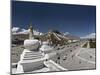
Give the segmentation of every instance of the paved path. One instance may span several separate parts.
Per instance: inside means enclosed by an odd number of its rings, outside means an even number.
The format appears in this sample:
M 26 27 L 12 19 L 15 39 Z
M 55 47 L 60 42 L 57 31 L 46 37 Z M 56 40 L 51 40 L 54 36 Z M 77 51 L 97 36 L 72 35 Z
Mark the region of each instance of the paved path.
M 76 54 L 75 56 L 84 61 L 86 61 L 90 63 L 95 64 L 95 62 L 93 61 L 88 60 L 82 57 L 78 56 L 82 50 L 85 50 L 81 48 Z M 88 52 L 89 54 L 90 55 L 94 57 L 96 57 L 87 51 L 84 52 Z M 86 49 L 86 48 L 85 47 L 85 49 Z
M 87 44 L 87 48 L 90 48 L 90 45 L 88 40 Z

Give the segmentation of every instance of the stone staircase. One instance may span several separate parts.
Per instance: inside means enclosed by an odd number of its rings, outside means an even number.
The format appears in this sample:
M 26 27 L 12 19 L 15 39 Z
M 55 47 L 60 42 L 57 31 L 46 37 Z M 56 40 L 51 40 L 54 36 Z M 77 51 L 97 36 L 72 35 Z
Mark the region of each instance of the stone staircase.
M 29 51 L 31 52 L 26 52 L 24 55 L 23 60 L 32 60 L 36 59 L 43 58 L 43 57 L 42 53 L 35 51 Z
M 44 62 L 43 64 L 44 60 L 44 57 L 41 52 L 37 51 L 32 51 L 25 49 L 22 54 L 19 62 L 18 61 L 17 73 L 21 73 L 28 72 L 40 69 L 44 67 Z

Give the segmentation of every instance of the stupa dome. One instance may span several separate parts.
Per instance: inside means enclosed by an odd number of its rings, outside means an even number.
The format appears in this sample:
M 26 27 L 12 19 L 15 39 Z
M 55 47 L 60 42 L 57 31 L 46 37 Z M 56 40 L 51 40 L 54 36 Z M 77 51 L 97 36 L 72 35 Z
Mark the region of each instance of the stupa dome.
M 44 42 L 41 44 L 43 44 L 40 49 L 41 51 L 45 52 L 49 52 L 54 50 L 54 48 L 53 47 L 48 45 L 48 42 Z
M 24 47 L 29 50 L 36 50 L 39 46 L 40 44 L 38 40 L 34 39 L 35 40 L 31 39 L 26 39 L 24 42 Z

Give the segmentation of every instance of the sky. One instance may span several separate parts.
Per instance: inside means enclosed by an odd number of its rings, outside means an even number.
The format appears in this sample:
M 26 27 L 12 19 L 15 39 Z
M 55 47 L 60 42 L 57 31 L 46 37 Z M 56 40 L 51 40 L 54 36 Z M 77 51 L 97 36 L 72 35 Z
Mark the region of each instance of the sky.
M 70 33 L 81 37 L 91 33 L 95 33 L 96 23 L 96 7 L 94 6 L 90 6 L 74 5 L 64 4 L 46 3 L 30 2 L 16 1 L 12 1 L 12 27 L 18 27 L 26 29 L 28 29 L 30 23 L 32 23 L 34 29 L 36 29 L 41 32 L 45 33 L 49 31 L 51 29 L 59 30 L 59 31 L 63 33 L 68 32 Z

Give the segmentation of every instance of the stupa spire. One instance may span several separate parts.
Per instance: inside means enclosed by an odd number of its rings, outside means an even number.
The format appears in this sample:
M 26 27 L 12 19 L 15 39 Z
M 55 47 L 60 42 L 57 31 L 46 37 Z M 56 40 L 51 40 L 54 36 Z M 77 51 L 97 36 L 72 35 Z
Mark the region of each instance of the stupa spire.
M 32 21 L 29 26 L 29 39 L 34 39 L 34 35 L 33 30 Z

